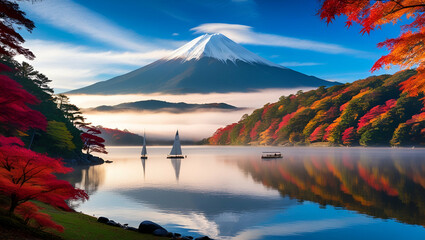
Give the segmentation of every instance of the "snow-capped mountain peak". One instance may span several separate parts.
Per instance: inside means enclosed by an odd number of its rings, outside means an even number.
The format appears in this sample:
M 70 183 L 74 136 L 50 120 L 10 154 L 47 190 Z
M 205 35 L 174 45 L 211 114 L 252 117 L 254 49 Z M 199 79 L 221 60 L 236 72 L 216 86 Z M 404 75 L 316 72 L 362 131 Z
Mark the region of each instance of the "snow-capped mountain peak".
M 166 60 L 174 60 L 179 59 L 183 61 L 183 62 L 193 60 L 193 59 L 198 60 L 203 57 L 209 57 L 217 59 L 224 62 L 228 61 L 235 62 L 238 60 L 249 63 L 258 63 L 278 67 L 284 68 L 284 67 L 271 62 L 251 52 L 235 42 L 228 38 L 224 35 L 219 33 L 213 34 L 206 34 L 198 37 L 174 51 L 170 56 L 163 58 Z

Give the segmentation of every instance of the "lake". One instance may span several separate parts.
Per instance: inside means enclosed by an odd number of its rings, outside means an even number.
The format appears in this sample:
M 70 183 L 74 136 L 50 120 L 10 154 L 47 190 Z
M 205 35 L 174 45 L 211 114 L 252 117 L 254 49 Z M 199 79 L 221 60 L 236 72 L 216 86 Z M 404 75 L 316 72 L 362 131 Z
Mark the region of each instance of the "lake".
M 90 198 L 87 202 L 73 202 L 75 209 L 96 217 L 105 216 L 118 222 L 137 227 L 142 220 L 150 220 L 158 223 L 170 231 L 193 236 L 207 235 L 216 239 L 239 239 L 243 240 L 266 239 L 416 239 L 425 239 L 425 149 L 357 148 L 259 147 L 183 146 L 183 153 L 188 157 L 184 159 L 166 159 L 171 147 L 148 147 L 149 158 L 143 162 L 140 158 L 140 147 L 108 147 L 109 154 L 105 157 L 114 163 L 88 167 L 79 167 L 65 179 L 89 192 Z M 284 157 L 280 159 L 261 160 L 262 151 L 281 151 Z

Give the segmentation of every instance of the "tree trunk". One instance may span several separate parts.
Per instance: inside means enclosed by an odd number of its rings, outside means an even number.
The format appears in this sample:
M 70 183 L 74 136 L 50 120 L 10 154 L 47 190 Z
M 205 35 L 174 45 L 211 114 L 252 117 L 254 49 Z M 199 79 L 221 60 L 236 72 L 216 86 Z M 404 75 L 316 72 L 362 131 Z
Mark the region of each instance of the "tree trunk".
M 10 207 L 8 213 L 9 216 L 12 216 L 16 207 L 18 206 L 18 202 L 15 195 L 12 195 L 11 198 L 11 202 Z
M 31 149 L 32 144 L 34 139 L 35 133 L 35 129 L 33 129 L 31 139 L 29 144 L 28 149 Z

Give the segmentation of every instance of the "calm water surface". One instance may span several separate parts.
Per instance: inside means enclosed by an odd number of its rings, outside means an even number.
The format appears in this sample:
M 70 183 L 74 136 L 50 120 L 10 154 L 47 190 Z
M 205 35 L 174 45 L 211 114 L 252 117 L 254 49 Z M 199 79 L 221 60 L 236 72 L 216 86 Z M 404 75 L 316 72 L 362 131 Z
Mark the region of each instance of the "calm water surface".
M 142 161 L 139 157 L 141 147 L 109 147 L 107 159 L 115 161 L 111 164 L 76 169 L 67 179 L 90 194 L 90 200 L 83 203 L 75 203 L 76 210 L 96 216 L 105 216 L 116 221 L 137 227 L 142 220 L 156 221 L 170 231 L 194 236 L 205 235 L 218 239 L 347 239 L 425 239 L 425 149 L 335 148 L 219 147 L 191 146 L 182 148 L 187 158 L 179 160 L 165 158 L 170 149 L 163 147 L 148 147 L 149 159 Z M 261 160 L 261 151 L 281 151 L 285 158 L 276 160 Z

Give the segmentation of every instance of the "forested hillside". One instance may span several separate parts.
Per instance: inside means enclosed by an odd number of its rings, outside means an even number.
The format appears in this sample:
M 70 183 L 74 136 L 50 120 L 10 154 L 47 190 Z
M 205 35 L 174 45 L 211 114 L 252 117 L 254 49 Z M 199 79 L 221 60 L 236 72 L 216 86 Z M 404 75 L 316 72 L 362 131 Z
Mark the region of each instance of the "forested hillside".
M 318 142 L 325 142 L 331 145 L 345 145 L 349 146 L 360 145 L 366 146 L 391 145 L 396 146 L 425 144 L 425 111 L 422 94 L 410 96 L 400 90 L 400 85 L 417 72 L 413 70 L 405 70 L 392 75 L 375 76 L 342 85 L 333 86 L 328 88 L 322 87 L 304 93 L 300 91 L 296 95 L 282 96 L 277 103 L 270 103 L 259 109 L 254 110 L 251 115 L 244 115 L 240 121 L 219 129 L 205 142 L 215 145 L 241 145 L 245 144 L 262 145 L 287 145 L 310 144 Z
M 0 71 L 1 75 L 9 77 L 18 83 L 18 87 L 32 95 L 28 110 L 36 112 L 39 119 L 28 119 L 24 115 L 20 115 L 21 109 L 13 104 L 12 98 L 7 100 L 11 102 L 10 107 L 14 112 L 2 112 L 5 116 L 0 117 L 0 120 L 7 120 L 14 123 L 10 123 L 6 125 L 0 124 L 0 134 L 7 136 L 17 136 L 24 142 L 28 149 L 41 153 L 46 153 L 50 156 L 71 159 L 78 159 L 82 158 L 82 150 L 92 149 L 95 145 L 101 147 L 104 140 L 100 138 L 95 141 L 85 141 L 83 137 L 82 133 L 87 131 L 89 123 L 85 123 L 84 118 L 78 107 L 70 103 L 68 97 L 62 94 L 54 94 L 53 89 L 48 85 L 52 81 L 48 77 L 34 69 L 31 65 L 25 62 L 20 63 L 9 57 L 5 56 L 0 56 L 0 62 L 3 66 L 8 67 L 8 71 Z M 43 128 L 30 127 L 24 131 L 16 130 L 16 124 L 28 125 L 31 121 L 43 122 Z M 9 86 L 1 86 L 5 92 L 10 91 Z M 44 123 L 47 119 L 47 125 L 44 127 Z M 87 135 L 92 138 L 97 136 Z

